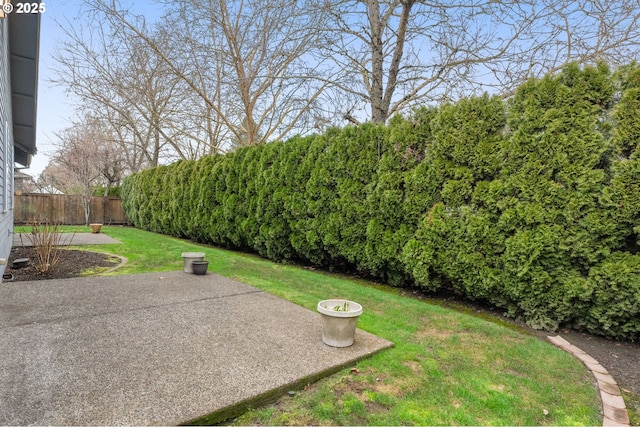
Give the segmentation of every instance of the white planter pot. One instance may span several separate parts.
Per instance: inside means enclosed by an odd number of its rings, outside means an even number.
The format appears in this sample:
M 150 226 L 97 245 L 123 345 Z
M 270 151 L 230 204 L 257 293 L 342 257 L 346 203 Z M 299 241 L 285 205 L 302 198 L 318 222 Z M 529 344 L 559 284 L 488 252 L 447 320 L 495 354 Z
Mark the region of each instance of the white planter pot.
M 199 252 L 183 252 L 182 255 L 184 262 L 184 273 L 193 273 L 192 261 L 201 261 L 205 258 L 205 253 Z
M 317 308 L 322 320 L 322 338 L 324 343 L 333 347 L 347 347 L 353 345 L 358 318 L 363 312 L 361 305 L 355 302 L 342 299 L 332 299 L 320 301 Z M 344 308 L 346 301 L 347 311 L 336 310 L 336 307 Z

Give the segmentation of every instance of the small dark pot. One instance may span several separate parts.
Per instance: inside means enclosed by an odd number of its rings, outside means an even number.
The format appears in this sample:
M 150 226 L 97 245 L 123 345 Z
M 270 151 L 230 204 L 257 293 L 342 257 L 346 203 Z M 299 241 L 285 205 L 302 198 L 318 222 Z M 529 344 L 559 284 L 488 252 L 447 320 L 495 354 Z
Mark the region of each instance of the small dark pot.
M 192 265 L 193 273 L 197 275 L 205 275 L 207 271 L 208 267 L 209 261 L 203 260 L 201 261 L 195 260 L 191 263 Z
M 26 267 L 29 265 L 29 258 L 20 258 L 14 260 L 11 266 L 11 268 L 16 269 L 18 269 Z

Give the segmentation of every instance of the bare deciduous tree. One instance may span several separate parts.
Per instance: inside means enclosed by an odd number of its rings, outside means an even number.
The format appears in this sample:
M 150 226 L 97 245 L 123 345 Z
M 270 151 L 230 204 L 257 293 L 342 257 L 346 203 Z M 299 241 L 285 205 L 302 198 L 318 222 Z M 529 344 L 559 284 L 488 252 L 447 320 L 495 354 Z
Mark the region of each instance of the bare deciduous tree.
M 109 186 L 119 184 L 123 174 L 121 151 L 110 134 L 105 129 L 101 121 L 86 115 L 82 120 L 68 127 L 58 134 L 58 147 L 51 161 L 42 174 L 51 185 L 67 194 L 78 194 L 82 196 L 86 224 L 89 224 L 91 200 L 96 185 L 105 185 L 108 191 Z
M 187 139 L 184 135 L 191 130 L 191 123 L 180 120 L 189 112 L 193 112 L 192 103 L 183 81 L 150 49 L 146 42 L 124 28 L 111 26 L 109 21 L 85 12 L 84 18 L 90 21 L 91 25 L 75 26 L 71 23 L 62 26 L 68 39 L 58 48 L 56 59 L 59 65 L 57 83 L 63 84 L 80 99 L 81 109 L 93 111 L 106 123 L 110 125 L 126 157 L 128 169 L 134 172 L 146 167 L 159 165 L 161 158 L 193 158 L 189 147 L 193 139 L 204 136 L 190 133 Z M 158 27 L 153 34 L 154 42 L 162 46 L 170 46 L 173 42 L 169 33 Z
M 71 41 L 62 48 L 58 59 L 63 66 L 60 80 L 86 99 L 93 110 L 103 111 L 127 154 L 129 168 L 134 171 L 163 159 L 193 158 L 243 145 L 251 145 L 323 128 L 340 120 L 385 122 L 391 115 L 421 103 L 437 103 L 488 90 L 508 97 L 525 79 L 556 71 L 571 62 L 593 63 L 604 59 L 615 66 L 637 56 L 640 51 L 639 0 L 521 0 L 512 2 L 491 0 L 299 0 L 164 0 L 168 12 L 151 27 L 143 18 L 124 9 L 119 0 L 84 0 L 87 15 L 94 19 L 93 31 L 67 30 Z
M 603 59 L 616 66 L 636 57 L 640 49 L 639 4 L 637 0 L 579 0 L 523 0 L 512 2 L 490 0 L 444 1 L 408 0 L 328 0 L 319 2 L 318 8 L 329 12 L 332 18 L 324 33 L 325 57 L 332 59 L 341 76 L 332 83 L 344 93 L 353 95 L 369 107 L 371 121 L 384 122 L 393 114 L 419 102 L 443 101 L 480 91 L 489 90 L 506 95 L 527 78 L 558 70 L 571 62 L 592 63 Z M 348 109 L 344 116 L 352 117 Z
M 208 127 L 220 126 L 219 133 L 228 137 L 227 142 L 244 145 L 251 145 L 283 138 L 290 134 L 304 132 L 313 127 L 314 110 L 321 94 L 328 83 L 317 78 L 319 63 L 309 55 L 317 48 L 318 38 L 317 26 L 322 25 L 323 14 L 313 15 L 305 1 L 269 0 L 236 1 L 222 0 L 194 1 L 180 0 L 171 2 L 172 12 L 163 18 L 165 25 L 170 26 L 175 44 L 169 49 L 160 45 L 140 24 L 140 20 L 122 11 L 117 2 L 112 0 L 88 0 L 92 10 L 109 19 L 111 23 L 137 35 L 168 65 L 175 75 L 181 78 L 206 106 Z M 190 59 L 186 68 L 184 58 Z

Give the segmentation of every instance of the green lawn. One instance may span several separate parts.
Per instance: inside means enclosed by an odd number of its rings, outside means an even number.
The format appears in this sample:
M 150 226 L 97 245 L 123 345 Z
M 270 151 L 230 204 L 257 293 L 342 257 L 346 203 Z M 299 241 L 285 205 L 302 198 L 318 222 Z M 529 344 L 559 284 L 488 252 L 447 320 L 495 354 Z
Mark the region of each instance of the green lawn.
M 81 248 L 128 257 L 129 263 L 112 274 L 124 274 L 182 269 L 181 252 L 202 251 L 210 261 L 210 271 L 244 282 L 314 310 L 318 300 L 335 297 L 347 298 L 361 303 L 364 308 L 358 327 L 394 342 L 394 347 L 359 363 L 355 369 L 346 369 L 264 407 L 250 410 L 233 422 L 237 424 L 300 425 L 316 424 L 331 425 L 600 425 L 599 402 L 591 375 L 581 363 L 568 354 L 543 341 L 512 328 L 404 295 L 397 290 L 365 281 L 294 266 L 273 263 L 255 256 L 220 249 L 130 228 L 105 226 L 102 231 L 123 243 Z M 82 226 L 75 231 L 87 231 Z

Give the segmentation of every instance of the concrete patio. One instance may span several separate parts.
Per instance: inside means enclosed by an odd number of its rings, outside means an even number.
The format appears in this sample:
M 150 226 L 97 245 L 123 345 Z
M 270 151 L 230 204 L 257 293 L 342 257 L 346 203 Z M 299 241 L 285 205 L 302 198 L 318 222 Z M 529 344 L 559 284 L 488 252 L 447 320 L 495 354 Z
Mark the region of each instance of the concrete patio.
M 209 414 L 208 422 L 221 421 L 242 412 L 247 405 L 256 405 L 327 375 L 391 346 L 390 342 L 358 329 L 353 347 L 338 349 L 322 344 L 319 314 L 244 284 L 213 274 L 199 276 L 175 272 L 0 284 L 0 425 L 171 425 L 187 423 Z

